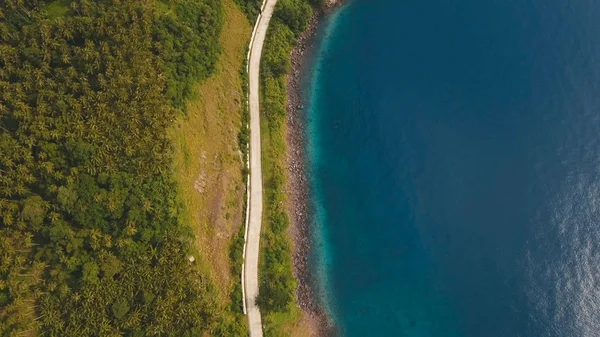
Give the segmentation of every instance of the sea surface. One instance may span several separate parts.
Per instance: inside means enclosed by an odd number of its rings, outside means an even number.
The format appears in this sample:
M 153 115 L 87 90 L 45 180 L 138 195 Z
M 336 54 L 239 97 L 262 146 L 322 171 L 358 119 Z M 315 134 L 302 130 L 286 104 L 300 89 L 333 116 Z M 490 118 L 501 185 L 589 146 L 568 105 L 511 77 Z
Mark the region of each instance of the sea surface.
M 315 207 L 314 220 L 315 243 L 312 267 L 319 280 L 319 297 L 344 336 L 477 337 L 600 336 L 600 2 L 589 0 L 352 0 L 324 22 L 306 86 L 311 190 Z

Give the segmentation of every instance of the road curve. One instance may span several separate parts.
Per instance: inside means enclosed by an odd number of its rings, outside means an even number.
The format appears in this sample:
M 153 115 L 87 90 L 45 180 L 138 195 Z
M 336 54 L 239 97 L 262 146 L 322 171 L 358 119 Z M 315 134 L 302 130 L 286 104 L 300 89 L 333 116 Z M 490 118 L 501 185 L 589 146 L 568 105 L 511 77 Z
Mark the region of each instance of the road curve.
M 263 333 L 260 310 L 256 304 L 256 298 L 259 292 L 258 266 L 259 258 L 259 248 L 263 207 L 263 191 L 261 157 L 260 108 L 259 101 L 260 83 L 259 79 L 261 55 L 269 23 L 277 0 L 264 0 L 261 13 L 258 18 L 250 44 L 248 65 L 249 87 L 250 135 L 250 179 L 248 215 L 248 222 L 246 233 L 243 284 L 245 296 L 245 305 L 248 317 L 250 337 L 262 337 Z

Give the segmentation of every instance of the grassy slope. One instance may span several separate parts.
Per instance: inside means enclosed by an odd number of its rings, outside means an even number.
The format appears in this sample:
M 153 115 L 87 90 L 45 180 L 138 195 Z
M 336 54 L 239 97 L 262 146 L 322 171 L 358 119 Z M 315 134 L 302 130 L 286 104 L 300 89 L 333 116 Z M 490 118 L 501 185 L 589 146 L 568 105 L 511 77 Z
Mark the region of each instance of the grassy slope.
M 242 223 L 244 187 L 241 174 L 242 165 L 237 145 L 237 137 L 240 126 L 242 98 L 242 82 L 239 72 L 246 56 L 246 49 L 252 27 L 239 8 L 230 0 L 224 0 L 225 14 L 225 21 L 221 38 L 223 51 L 216 73 L 197 88 L 198 97 L 189 103 L 187 117 L 180 117 L 171 133 L 176 148 L 175 171 L 189 213 L 188 218 L 195 223 L 198 248 L 209 263 L 208 269 L 219 285 L 220 300 L 224 306 L 229 300 L 229 292 L 234 282 L 240 281 L 231 275 L 227 248 L 233 235 Z M 313 335 L 307 320 L 295 305 L 289 312 L 265 315 L 266 335 L 302 337 Z M 281 165 L 285 165 L 285 151 L 280 151 L 285 138 L 285 129 L 281 129 L 275 134 L 270 134 L 267 119 L 263 118 L 261 122 L 264 161 L 270 164 L 264 167 L 270 167 L 275 159 Z M 277 151 L 271 146 L 272 141 L 278 143 Z M 266 179 L 270 175 L 267 168 L 264 173 Z
M 219 286 L 219 300 L 224 306 L 228 303 L 230 290 L 234 282 L 240 281 L 230 274 L 229 255 L 229 246 L 232 236 L 242 224 L 244 189 L 241 172 L 242 166 L 237 137 L 241 125 L 242 83 L 240 70 L 245 59 L 245 49 L 251 33 L 251 27 L 241 11 L 231 0 L 224 0 L 225 18 L 221 39 L 223 49 L 215 74 L 197 87 L 197 97 L 187 104 L 187 116 L 178 118 L 170 133 L 175 147 L 175 173 L 188 213 L 187 217 L 195 230 L 198 249 L 208 263 L 207 269 Z

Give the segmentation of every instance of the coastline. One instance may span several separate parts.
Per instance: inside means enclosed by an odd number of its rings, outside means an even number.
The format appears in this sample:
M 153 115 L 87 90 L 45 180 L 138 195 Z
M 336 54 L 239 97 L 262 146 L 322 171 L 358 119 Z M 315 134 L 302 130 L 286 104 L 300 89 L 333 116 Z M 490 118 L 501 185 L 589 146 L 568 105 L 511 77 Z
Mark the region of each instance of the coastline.
M 329 0 L 319 9 L 315 9 L 306 31 L 299 37 L 291 55 L 292 71 L 287 81 L 287 112 L 286 116 L 287 130 L 287 162 L 288 180 L 287 184 L 288 196 L 288 210 L 290 217 L 293 242 L 293 270 L 298 283 L 296 292 L 298 303 L 311 329 L 312 334 L 318 336 L 329 336 L 336 335 L 336 328 L 333 321 L 327 314 L 316 297 L 315 288 L 317 284 L 310 270 L 309 261 L 312 247 L 311 228 L 310 222 L 313 214 L 307 171 L 306 144 L 306 130 L 305 99 L 302 85 L 304 72 L 308 69 L 310 56 L 313 51 L 318 28 L 323 19 L 344 4 L 344 0 Z

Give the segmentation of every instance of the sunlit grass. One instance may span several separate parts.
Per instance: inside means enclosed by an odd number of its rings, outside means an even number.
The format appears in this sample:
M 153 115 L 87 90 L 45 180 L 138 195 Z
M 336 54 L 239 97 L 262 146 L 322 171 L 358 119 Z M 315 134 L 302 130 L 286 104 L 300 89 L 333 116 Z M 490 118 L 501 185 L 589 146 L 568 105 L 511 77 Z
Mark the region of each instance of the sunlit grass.
M 188 102 L 186 114 L 179 117 L 170 131 L 170 136 L 175 147 L 174 174 L 177 180 L 187 214 L 186 219 L 190 222 L 196 236 L 197 247 L 207 264 L 206 268 L 218 285 L 219 299 L 224 306 L 229 302 L 229 295 L 233 282 L 240 282 L 230 274 L 229 255 L 229 246 L 232 236 L 243 223 L 242 215 L 243 207 L 244 187 L 241 174 L 242 166 L 237 143 L 237 136 L 241 125 L 242 82 L 240 70 L 245 59 L 245 49 L 250 37 L 251 27 L 241 10 L 230 0 L 224 0 L 225 21 L 221 37 L 221 42 L 223 50 L 215 73 L 196 88 L 196 97 Z M 163 6 L 162 10 L 170 10 Z
M 44 10 L 48 19 L 53 20 L 63 17 L 69 12 L 69 2 L 65 0 L 56 0 L 51 3 L 44 8 Z

